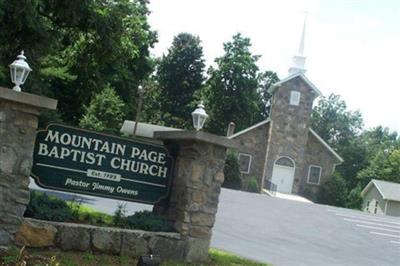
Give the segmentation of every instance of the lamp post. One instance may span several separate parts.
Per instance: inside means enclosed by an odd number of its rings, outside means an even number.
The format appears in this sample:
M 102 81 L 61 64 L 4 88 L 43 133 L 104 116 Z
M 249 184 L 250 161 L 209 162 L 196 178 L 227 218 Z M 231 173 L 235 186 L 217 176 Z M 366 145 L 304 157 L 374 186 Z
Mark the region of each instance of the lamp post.
M 133 131 L 133 136 L 136 136 L 136 134 L 138 123 L 139 118 L 140 120 L 140 115 L 142 107 L 143 101 L 144 91 L 144 87 L 143 89 L 142 85 L 139 85 L 138 87 L 139 101 L 138 108 L 136 114 L 135 123 Z
M 21 90 L 20 85 L 24 84 L 29 74 L 32 70 L 26 61 L 25 62 L 26 58 L 24 55 L 24 51 L 21 51 L 21 54 L 17 56 L 17 58 L 13 63 L 9 65 L 10 69 L 11 78 L 12 82 L 16 85 L 13 88 L 14 91 L 16 91 L 20 92 Z
M 197 106 L 197 107 L 192 113 L 193 124 L 194 128 L 198 131 L 202 129 L 206 120 L 208 116 L 204 109 L 205 106 L 204 105 L 202 100 Z

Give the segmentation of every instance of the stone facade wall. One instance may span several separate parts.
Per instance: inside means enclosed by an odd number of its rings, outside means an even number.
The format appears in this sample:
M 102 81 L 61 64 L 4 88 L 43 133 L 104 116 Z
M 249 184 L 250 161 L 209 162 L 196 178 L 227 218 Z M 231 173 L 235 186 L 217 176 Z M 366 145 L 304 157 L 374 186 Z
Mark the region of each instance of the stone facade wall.
M 184 250 L 185 244 L 179 233 L 148 232 L 148 231 L 122 229 L 76 224 L 44 221 L 25 218 L 20 229 L 16 235 L 16 243 L 21 246 L 40 248 L 56 247 L 64 251 L 78 251 L 85 252 L 90 251 L 118 255 L 134 256 L 135 257 L 148 254 L 153 254 L 160 255 L 162 260 L 172 259 L 177 260 L 183 260 Z
M 269 122 L 238 136 L 233 138 L 239 142 L 238 152 L 243 153 L 250 154 L 252 157 L 252 161 L 250 166 L 250 170 L 249 174 L 242 173 L 245 188 L 247 186 L 249 179 L 253 176 L 256 178 L 259 185 L 261 187 L 264 169 L 265 159 L 266 159 L 267 143 L 269 131 Z
M 306 159 L 303 171 L 304 175 L 301 177 L 301 181 L 299 194 L 303 195 L 307 197 L 311 197 L 311 200 L 315 200 L 315 198 L 321 185 L 326 182 L 333 172 L 336 164 L 339 164 L 340 162 L 332 153 L 328 151 L 326 147 L 310 132 L 306 148 Z M 308 178 L 309 166 L 311 165 L 321 166 L 321 172 L 320 183 L 319 185 L 307 183 Z
M 29 188 L 28 190 L 30 170 L 32 165 L 32 155 L 38 119 L 38 109 L 24 104 L 20 104 L 2 99 L 0 98 L 0 246 L 7 245 L 13 241 L 15 235 L 22 221 L 22 217 L 29 200 Z
M 171 194 L 168 205 L 164 211 L 167 218 L 172 221 L 176 230 L 180 233 L 185 244 L 184 257 L 185 261 L 203 261 L 207 259 L 213 226 L 215 222 L 216 215 L 222 183 L 224 179 L 223 169 L 225 161 L 226 152 L 226 148 L 208 143 L 188 140 L 173 143 L 178 150 L 177 157 L 175 163 L 175 170 L 174 179 L 171 188 Z
M 302 178 L 306 174 L 304 171 L 306 148 L 309 133 L 310 117 L 312 110 L 312 104 L 317 95 L 303 80 L 301 77 L 297 77 L 282 84 L 275 92 L 272 99 L 271 113 L 270 117 L 271 121 L 268 144 L 267 157 L 264 176 L 268 179 L 272 179 L 272 173 L 275 160 L 283 155 L 291 158 L 295 161 L 296 166 L 292 192 L 298 194 Z M 291 91 L 298 91 L 301 93 L 300 104 L 296 106 L 289 104 L 290 94 Z

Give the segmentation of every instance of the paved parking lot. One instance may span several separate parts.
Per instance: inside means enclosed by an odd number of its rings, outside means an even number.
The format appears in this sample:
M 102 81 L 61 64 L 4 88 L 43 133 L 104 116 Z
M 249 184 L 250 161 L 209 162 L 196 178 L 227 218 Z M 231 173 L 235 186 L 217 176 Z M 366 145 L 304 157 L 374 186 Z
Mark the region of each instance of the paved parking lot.
M 305 265 L 311 266 L 352 265 L 375 266 L 400 266 L 400 218 L 378 216 L 346 209 L 269 197 L 264 195 L 222 189 L 216 223 L 213 231 L 212 246 L 246 257 L 278 266 Z M 118 201 L 108 199 L 89 197 L 84 196 L 86 202 L 99 210 L 111 214 L 115 211 Z M 151 210 L 152 206 L 138 203 L 127 203 L 128 214 L 143 209 Z M 61 194 L 58 196 L 67 198 L 72 196 Z
M 315 204 L 298 202 L 229 190 L 222 191 L 217 219 L 212 240 L 212 246 L 230 251 L 243 256 L 270 263 L 274 265 L 304 265 L 327 266 L 331 265 L 396 266 L 400 264 L 400 219 L 396 218 L 371 215 L 357 211 Z

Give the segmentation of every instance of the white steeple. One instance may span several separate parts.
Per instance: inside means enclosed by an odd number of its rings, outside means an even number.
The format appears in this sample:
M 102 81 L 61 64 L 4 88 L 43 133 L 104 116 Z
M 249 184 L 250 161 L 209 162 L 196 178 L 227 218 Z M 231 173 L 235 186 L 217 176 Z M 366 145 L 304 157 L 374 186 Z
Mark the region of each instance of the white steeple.
M 298 54 L 292 57 L 292 65 L 289 69 L 289 75 L 291 75 L 299 73 L 304 73 L 306 72 L 305 65 L 306 58 L 304 55 L 304 45 L 305 39 L 306 23 L 307 13 L 304 18 L 304 20 L 303 29 L 299 46 Z

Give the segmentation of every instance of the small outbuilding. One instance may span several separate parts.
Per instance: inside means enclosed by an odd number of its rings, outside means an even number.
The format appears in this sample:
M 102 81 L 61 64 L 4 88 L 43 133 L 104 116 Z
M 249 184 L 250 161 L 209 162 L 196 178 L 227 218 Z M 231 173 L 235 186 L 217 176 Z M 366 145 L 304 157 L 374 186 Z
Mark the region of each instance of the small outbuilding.
M 378 214 L 393 216 L 400 216 L 400 184 L 381 180 L 372 179 L 369 183 L 363 190 L 361 193 L 363 200 L 363 205 L 362 207 L 363 211 L 371 213 Z

